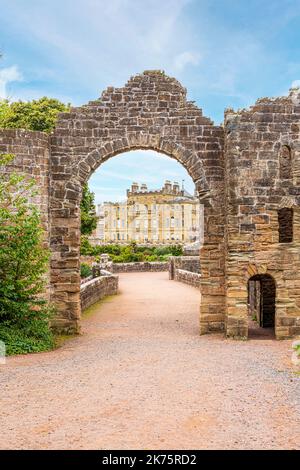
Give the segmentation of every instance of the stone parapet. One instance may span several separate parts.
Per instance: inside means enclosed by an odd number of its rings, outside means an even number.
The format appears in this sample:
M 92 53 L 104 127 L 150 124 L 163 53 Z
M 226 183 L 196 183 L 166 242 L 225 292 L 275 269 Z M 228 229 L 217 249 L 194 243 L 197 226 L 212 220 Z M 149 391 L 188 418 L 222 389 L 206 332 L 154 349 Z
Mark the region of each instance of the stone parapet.
M 201 274 L 181 269 L 176 269 L 174 275 L 174 280 L 190 285 L 194 287 L 199 288 L 201 279 Z
M 103 298 L 110 295 L 117 294 L 118 290 L 118 276 L 110 274 L 98 277 L 81 284 L 80 290 L 81 310 L 83 311 L 89 307 Z
M 180 256 L 176 257 L 174 256 L 169 258 L 169 279 L 175 279 L 175 270 L 180 269 L 196 273 L 200 273 L 201 271 L 200 260 L 200 256 L 199 255 L 197 256 Z
M 157 272 L 168 271 L 169 267 L 168 262 L 132 262 L 130 263 L 112 263 L 111 267 L 109 268 L 111 269 L 113 273 L 139 272 Z

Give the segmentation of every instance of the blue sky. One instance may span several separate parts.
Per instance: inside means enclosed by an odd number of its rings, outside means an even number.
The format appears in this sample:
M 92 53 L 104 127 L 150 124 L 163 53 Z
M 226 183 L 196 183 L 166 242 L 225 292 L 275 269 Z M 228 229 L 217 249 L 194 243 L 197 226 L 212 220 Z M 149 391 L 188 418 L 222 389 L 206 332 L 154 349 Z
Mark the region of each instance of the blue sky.
M 182 165 L 175 160 L 154 151 L 132 151 L 121 154 L 105 162 L 90 178 L 89 185 L 95 194 L 95 198 L 96 202 L 111 201 L 121 201 L 126 199 L 126 189 L 130 188 L 132 182 L 146 183 L 149 189 L 157 189 L 161 188 L 165 180 L 176 181 L 193 195 L 195 186 L 192 180 Z
M 222 122 L 224 107 L 240 108 L 250 106 L 258 97 L 285 95 L 291 86 L 300 84 L 300 0 L 93 0 L 0 0 L 0 50 L 5 54 L 0 64 L 0 97 L 28 100 L 46 95 L 79 105 L 100 96 L 102 90 L 108 86 L 123 86 L 130 76 L 147 69 L 163 69 L 168 74 L 177 78 L 188 90 L 188 98 L 194 100 L 203 111 L 217 123 Z M 115 173 L 120 163 L 115 157 L 103 166 L 103 171 Z M 160 186 L 162 180 L 157 163 L 153 159 L 153 172 L 157 179 L 152 181 L 152 186 Z M 93 178 L 93 186 L 104 187 L 108 177 L 100 177 L 100 168 Z M 109 187 L 119 188 L 118 198 L 128 185 L 115 177 Z M 135 153 L 130 156 L 132 165 L 141 163 L 142 154 Z M 124 166 L 123 176 L 135 176 L 133 171 Z M 170 160 L 170 173 L 177 170 L 176 162 Z M 161 157 L 163 168 L 167 163 L 166 157 Z M 125 165 L 126 157 L 122 156 Z

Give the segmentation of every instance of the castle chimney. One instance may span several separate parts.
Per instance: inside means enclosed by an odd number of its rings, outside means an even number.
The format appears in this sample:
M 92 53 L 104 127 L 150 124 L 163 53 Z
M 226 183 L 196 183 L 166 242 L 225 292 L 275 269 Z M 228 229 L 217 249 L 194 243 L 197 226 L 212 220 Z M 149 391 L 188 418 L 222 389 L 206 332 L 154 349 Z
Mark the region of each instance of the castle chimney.
M 164 186 L 164 191 L 167 193 L 171 193 L 172 191 L 172 185 L 170 181 L 168 180 L 166 180 Z
M 138 183 L 134 182 L 133 182 L 131 186 L 131 191 L 132 193 L 137 192 L 138 192 L 139 188 L 139 187 Z
M 178 194 L 180 189 L 179 184 L 178 182 L 174 182 L 173 185 L 173 192 L 176 194 Z

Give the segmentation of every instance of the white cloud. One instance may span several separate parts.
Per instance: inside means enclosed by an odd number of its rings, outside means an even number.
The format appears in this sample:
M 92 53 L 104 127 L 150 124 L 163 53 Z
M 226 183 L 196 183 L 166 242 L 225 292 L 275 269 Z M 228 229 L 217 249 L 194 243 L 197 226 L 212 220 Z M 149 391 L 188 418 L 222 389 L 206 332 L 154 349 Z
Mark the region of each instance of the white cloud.
M 18 69 L 18 67 L 14 65 L 14 66 L 9 67 L 1 69 L 0 70 L 0 98 L 7 98 L 7 86 L 9 83 L 22 80 L 22 76 Z
M 300 80 L 294 80 L 291 85 L 291 88 L 300 88 Z
M 26 88 L 17 87 L 18 96 L 13 98 L 30 99 L 41 94 L 60 97 L 65 101 L 64 94 L 76 105 L 84 104 L 87 100 L 97 98 L 107 86 L 124 86 L 129 77 L 148 69 L 163 69 L 168 75 L 175 76 L 188 90 L 188 98 L 204 106 L 205 113 L 219 122 L 223 119 L 223 109 L 228 106 L 245 107 L 260 95 L 277 93 L 275 87 L 282 86 L 281 69 L 287 71 L 293 65 L 293 71 L 286 75 L 285 87 L 298 75 L 299 65 L 295 57 L 293 64 L 283 55 L 276 53 L 276 45 L 280 34 L 291 20 L 299 14 L 300 6 L 295 7 L 295 0 L 266 2 L 259 14 L 252 8 L 235 8 L 232 1 L 216 10 L 208 0 L 147 0 L 143 2 L 136 0 L 47 0 L 42 1 L 32 0 L 0 0 L 5 24 L 9 24 L 11 37 L 17 36 L 21 57 L 13 60 L 22 65 L 26 80 Z M 235 11 L 242 16 L 242 21 L 238 21 Z M 228 14 L 223 18 L 223 9 Z M 248 17 L 245 23 L 243 13 Z M 212 110 L 205 108 L 212 104 Z
M 175 57 L 174 64 L 176 69 L 180 71 L 186 67 L 188 65 L 193 65 L 195 66 L 199 64 L 200 60 L 200 55 L 201 54 L 190 51 L 186 51 L 184 52 L 179 54 Z
M 146 69 L 165 69 L 167 73 L 174 69 L 174 57 L 180 56 L 182 50 L 190 51 L 192 44 L 190 34 L 181 23 L 184 11 L 191 0 L 152 0 L 142 3 L 137 0 L 111 0 L 107 2 L 96 0 L 79 0 L 62 2 L 58 0 L 43 2 L 29 2 L 26 8 L 22 7 L 23 0 L 17 0 L 9 4 L 9 12 L 15 28 L 19 29 L 41 48 L 48 61 L 47 67 L 51 69 L 51 62 L 60 72 L 61 80 L 64 84 L 64 76 L 68 76 L 68 84 L 73 83 L 91 90 L 97 89 L 99 94 L 108 85 L 123 86 L 129 77 Z M 195 57 L 188 52 L 178 59 L 180 68 L 183 62 L 195 61 Z

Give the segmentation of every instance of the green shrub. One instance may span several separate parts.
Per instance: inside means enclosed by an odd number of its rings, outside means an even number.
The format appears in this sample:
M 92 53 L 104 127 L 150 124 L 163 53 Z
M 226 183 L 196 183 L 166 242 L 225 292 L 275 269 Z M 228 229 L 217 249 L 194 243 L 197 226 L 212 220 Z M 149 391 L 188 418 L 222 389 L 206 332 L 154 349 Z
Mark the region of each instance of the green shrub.
M 45 273 L 48 266 L 49 252 L 45 249 L 43 241 L 44 237 L 39 214 L 35 206 L 29 203 L 29 199 L 35 194 L 33 181 L 27 182 L 23 176 L 15 173 L 8 175 L 4 172 L 0 172 L 0 338 L 6 345 L 8 354 L 29 352 L 48 349 L 52 347 L 53 337 L 49 327 L 50 316 L 51 310 L 46 301 L 41 297 L 45 284 Z M 12 156 L 0 156 L 0 166 L 11 162 Z
M 55 345 L 54 336 L 49 328 L 49 322 L 52 316 L 52 311 L 45 307 L 36 315 L 32 315 L 31 317 L 15 323 L 7 322 L 0 322 L 0 340 L 5 343 L 6 351 L 6 355 L 22 354 L 45 351 L 53 349 Z
M 80 268 L 80 272 L 81 278 L 86 278 L 92 275 L 92 271 L 91 267 L 87 264 L 85 263 L 81 263 Z
M 181 245 L 168 245 L 170 246 L 159 247 L 155 248 L 155 254 L 159 255 L 163 255 L 180 256 L 183 254 L 183 250 Z
M 84 235 L 91 235 L 95 228 L 96 230 L 98 217 L 96 215 L 96 209 L 94 201 L 95 196 L 93 192 L 91 192 L 87 184 L 83 185 L 83 190 L 82 197 L 80 206 L 81 212 L 81 233 Z
M 166 261 L 171 256 L 178 256 L 182 255 L 182 249 L 181 245 L 167 245 L 162 247 L 148 246 L 137 246 L 135 242 L 133 242 L 127 245 L 122 245 L 112 244 L 92 246 L 89 242 L 87 237 L 81 236 L 81 254 L 83 255 L 96 257 L 104 253 L 109 254 L 112 261 L 120 263 L 125 262 L 161 261 Z
M 145 261 L 149 262 L 153 262 L 157 261 L 157 255 L 151 254 L 153 255 L 146 255 L 145 257 Z

